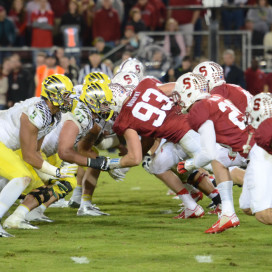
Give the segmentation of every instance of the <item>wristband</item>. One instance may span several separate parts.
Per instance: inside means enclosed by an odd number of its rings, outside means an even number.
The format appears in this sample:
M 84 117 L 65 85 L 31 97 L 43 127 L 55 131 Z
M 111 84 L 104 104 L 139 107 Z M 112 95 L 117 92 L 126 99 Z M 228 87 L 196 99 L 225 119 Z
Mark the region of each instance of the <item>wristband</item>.
M 59 173 L 59 168 L 56 167 L 52 165 L 46 161 L 43 161 L 43 163 L 41 169 L 39 169 L 40 171 L 52 176 L 57 177 L 59 176 L 57 176 Z

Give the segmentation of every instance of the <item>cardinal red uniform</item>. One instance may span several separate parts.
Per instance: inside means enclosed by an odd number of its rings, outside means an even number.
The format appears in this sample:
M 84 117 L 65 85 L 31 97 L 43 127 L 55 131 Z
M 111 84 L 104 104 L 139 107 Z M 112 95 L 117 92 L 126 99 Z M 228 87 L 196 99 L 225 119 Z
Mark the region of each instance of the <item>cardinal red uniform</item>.
M 252 97 L 252 95 L 241 87 L 237 85 L 231 84 L 223 84 L 213 88 L 210 93 L 213 95 L 215 94 L 219 94 L 220 95 L 226 99 L 230 100 L 239 110 L 240 112 L 244 114 L 247 106 Z
M 172 100 L 163 93 L 156 85 L 161 82 L 154 79 L 147 78 L 147 79 L 142 80 L 132 94 L 130 98 L 124 105 L 114 124 L 113 129 L 118 135 L 123 135 L 126 129 L 134 129 L 139 135 L 154 138 L 164 138 L 171 142 L 176 143 L 191 129 L 188 122 L 187 115 L 177 115 L 175 111 L 172 107 L 173 105 Z
M 216 142 L 220 144 L 231 148 L 235 152 L 239 152 L 242 157 L 246 158 L 249 154 L 243 153 L 243 146 L 247 143 L 248 135 L 244 121 L 244 115 L 230 102 L 219 95 L 213 95 L 207 99 L 200 100 L 193 105 L 189 112 L 188 117 L 189 123 L 192 129 L 196 131 L 200 128 L 202 124 L 209 120 L 213 121 L 216 135 Z M 252 138 L 251 143 L 253 146 L 254 142 L 254 138 Z
M 268 118 L 261 123 L 258 128 L 255 132 L 255 138 L 257 145 L 261 147 L 267 152 L 272 155 L 272 128 L 272 118 Z

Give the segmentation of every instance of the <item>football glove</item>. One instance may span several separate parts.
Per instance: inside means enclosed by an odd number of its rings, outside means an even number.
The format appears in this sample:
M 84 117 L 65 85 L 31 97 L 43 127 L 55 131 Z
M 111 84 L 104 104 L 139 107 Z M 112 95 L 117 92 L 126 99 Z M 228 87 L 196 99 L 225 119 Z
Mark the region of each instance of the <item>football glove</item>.
M 120 163 L 120 159 L 118 158 L 110 159 L 109 157 L 99 156 L 95 158 L 97 159 L 93 159 L 89 158 L 88 157 L 87 166 L 96 169 L 106 171 L 110 171 L 108 170 L 119 168 L 121 167 Z
M 59 167 L 61 168 L 57 168 L 56 173 L 56 177 L 61 178 L 68 178 L 75 177 L 73 176 L 77 173 L 78 165 L 74 164 L 64 164 L 66 165 Z
M 118 182 L 120 181 L 124 181 L 126 174 L 129 170 L 131 168 L 117 168 L 112 170 L 111 170 L 108 172 L 111 177 L 116 181 Z
M 151 156 L 148 154 L 146 154 L 143 159 L 142 166 L 149 174 L 150 172 L 150 164 L 152 160 Z
M 191 171 L 195 169 L 195 167 L 193 163 L 194 162 L 193 159 L 187 159 L 189 160 L 179 162 L 177 166 L 177 171 L 179 174 L 183 174 L 189 171 Z

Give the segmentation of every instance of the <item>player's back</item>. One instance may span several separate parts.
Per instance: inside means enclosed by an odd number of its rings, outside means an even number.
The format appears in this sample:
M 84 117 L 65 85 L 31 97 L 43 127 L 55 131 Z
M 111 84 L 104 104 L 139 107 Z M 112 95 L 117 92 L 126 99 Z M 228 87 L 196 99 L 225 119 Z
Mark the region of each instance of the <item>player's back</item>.
M 233 84 L 223 84 L 213 88 L 210 93 L 213 95 L 215 94 L 219 94 L 220 95 L 226 99 L 230 100 L 244 115 L 247 106 L 250 100 L 252 99 L 252 95 L 241 87 L 237 85 Z
M 256 143 L 270 154 L 272 155 L 272 144 L 271 146 L 272 140 L 272 118 L 268 118 L 262 122 L 256 130 L 255 133 L 255 137 Z
M 174 109 L 172 100 L 168 97 L 159 89 L 158 84 L 160 84 L 159 80 L 147 78 L 141 81 L 140 83 L 134 91 L 129 99 L 123 106 L 119 115 L 116 120 L 113 128 L 116 133 L 120 135 L 124 134 L 125 130 L 131 128 L 138 132 L 139 135 L 148 137 L 159 138 L 164 138 L 175 143 L 179 141 L 190 129 L 189 125 L 187 121 L 187 116 L 183 115 L 177 115 Z
M 216 135 L 216 142 L 221 144 L 227 146 L 231 147 L 233 151 L 239 152 L 242 156 L 247 157 L 247 154 L 243 154 L 243 145 L 245 145 L 248 138 L 248 134 L 244 120 L 244 115 L 229 101 L 225 99 L 219 95 L 213 95 L 210 97 L 196 102 L 190 110 L 189 115 L 189 122 L 192 128 L 196 131 L 200 128 L 202 124 L 209 120 L 213 121 Z M 254 142 L 254 138 L 252 138 L 252 142 Z

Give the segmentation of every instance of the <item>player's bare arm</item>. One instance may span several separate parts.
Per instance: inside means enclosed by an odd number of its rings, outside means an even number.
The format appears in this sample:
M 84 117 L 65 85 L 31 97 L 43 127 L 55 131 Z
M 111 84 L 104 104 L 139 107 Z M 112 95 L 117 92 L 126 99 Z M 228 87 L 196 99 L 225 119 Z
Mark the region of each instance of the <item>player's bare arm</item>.
M 39 147 L 41 143 L 42 142 L 38 143 L 37 138 L 38 132 L 38 128 L 33 125 L 29 120 L 26 114 L 22 113 L 20 120 L 21 124 L 20 129 L 20 139 L 21 147 L 23 158 L 25 161 L 34 167 L 38 169 L 42 168 L 43 160 L 40 152 L 39 151 Z

